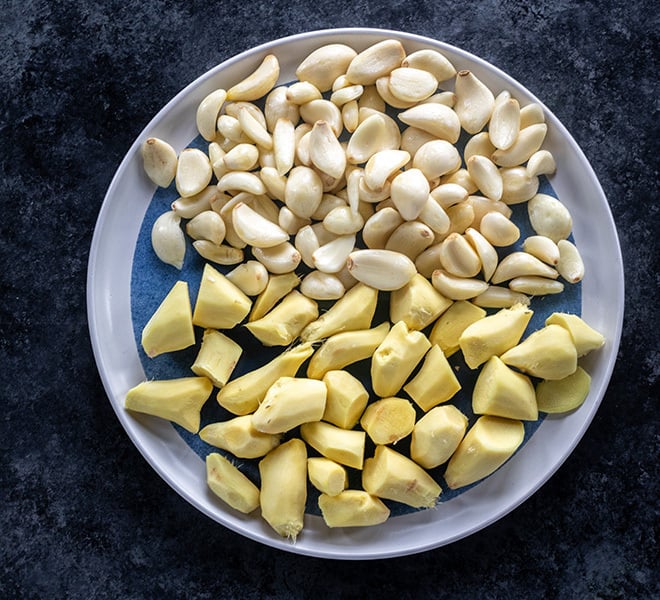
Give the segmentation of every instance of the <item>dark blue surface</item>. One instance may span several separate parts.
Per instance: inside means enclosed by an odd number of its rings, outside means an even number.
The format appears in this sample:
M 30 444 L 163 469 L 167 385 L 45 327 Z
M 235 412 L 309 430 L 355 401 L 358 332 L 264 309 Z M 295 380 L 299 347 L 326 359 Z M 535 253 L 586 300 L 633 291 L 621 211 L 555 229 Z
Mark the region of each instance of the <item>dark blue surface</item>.
M 0 226 L 0 390 L 2 401 L 0 432 L 0 598 L 201 598 L 386 598 L 517 599 L 647 599 L 660 597 L 657 573 L 658 539 L 658 373 L 658 233 L 657 171 L 658 15 L 656 2 L 519 1 L 467 3 L 422 0 L 413 4 L 337 0 L 333 3 L 155 2 L 8 0 L 2 4 L 0 72 L 1 201 L 4 210 Z M 86 318 L 85 289 L 88 250 L 99 209 L 114 172 L 135 138 L 156 112 L 194 78 L 236 53 L 278 37 L 321 27 L 368 26 L 407 30 L 454 44 L 495 64 L 540 97 L 570 131 L 590 161 L 610 203 L 620 237 L 626 274 L 626 311 L 622 343 L 611 383 L 594 421 L 570 458 L 536 494 L 496 524 L 448 547 L 387 561 L 345 563 L 303 557 L 261 546 L 214 523 L 173 492 L 140 455 L 122 429 L 103 390 L 91 350 Z

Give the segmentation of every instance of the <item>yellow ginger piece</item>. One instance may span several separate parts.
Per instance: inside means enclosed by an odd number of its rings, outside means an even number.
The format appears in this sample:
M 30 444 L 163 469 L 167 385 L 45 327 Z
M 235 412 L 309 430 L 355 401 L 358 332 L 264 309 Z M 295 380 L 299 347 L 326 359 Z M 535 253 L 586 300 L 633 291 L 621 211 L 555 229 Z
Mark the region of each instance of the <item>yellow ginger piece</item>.
M 412 380 L 403 387 L 404 390 L 422 410 L 426 412 L 435 406 L 449 400 L 461 389 L 461 385 L 443 352 L 437 345 L 433 345 L 426 355 L 421 368 Z
M 239 469 L 223 456 L 218 453 L 212 453 L 206 456 L 207 485 L 216 495 L 233 508 L 243 513 L 247 514 L 255 510 L 260 504 L 259 499 L 260 495 L 258 487 L 247 478 Z
M 605 341 L 604 336 L 590 326 L 580 317 L 574 314 L 562 313 L 554 313 L 545 320 L 545 325 L 555 324 L 559 325 L 567 329 L 571 336 L 577 352 L 578 357 L 583 356 L 594 350 L 598 349 L 604 345 Z
M 556 380 L 545 380 L 538 383 L 536 387 L 536 396 L 539 410 L 548 413 L 565 413 L 579 408 L 585 401 L 590 389 L 591 377 L 585 370 L 578 366 L 574 373 L 562 379 Z
M 411 458 L 418 464 L 427 469 L 431 469 L 445 463 L 452 455 L 465 435 L 468 422 L 467 417 L 453 405 L 447 405 L 434 407 L 416 423 L 412 433 L 411 444 Z
M 198 433 L 200 425 L 200 412 L 203 405 L 209 397 L 213 389 L 213 383 L 205 377 L 185 377 L 171 380 L 154 380 L 142 382 L 128 391 L 125 400 L 125 408 L 130 410 L 155 416 L 174 422 L 192 433 Z
M 278 379 L 285 376 L 293 377 L 298 371 L 303 362 L 313 354 L 313 348 L 311 344 L 300 344 L 279 355 L 265 365 L 228 382 L 217 394 L 217 402 L 224 408 L 237 415 L 245 415 L 255 411 L 264 397 L 269 387 Z
M 246 323 L 246 328 L 260 341 L 266 346 L 287 346 L 293 342 L 307 324 L 315 320 L 318 316 L 318 306 L 316 302 L 308 298 L 296 290 L 292 290 L 275 308 L 259 319 Z
M 217 329 L 230 329 L 242 321 L 250 311 L 251 301 L 239 288 L 213 267 L 207 263 L 204 268 L 193 315 L 193 324 L 204 328 Z
M 348 482 L 347 473 L 345 468 L 336 462 L 324 457 L 311 457 L 307 459 L 308 476 L 310 481 L 315 488 L 321 492 L 329 496 L 335 496 L 345 490 Z
M 274 306 L 300 283 L 300 277 L 294 272 L 290 272 L 283 274 L 271 274 L 265 289 L 258 295 L 253 304 L 252 310 L 249 316 L 249 321 L 251 322 L 259 319 L 269 312 Z
M 473 370 L 495 355 L 500 355 L 516 345 L 521 338 L 534 312 L 522 304 L 517 304 L 512 307 L 503 309 L 492 315 L 483 318 L 470 325 L 464 330 L 459 339 L 459 345 L 462 351 L 466 364 Z
M 229 451 L 236 457 L 249 459 L 263 457 L 280 443 L 281 436 L 277 434 L 268 434 L 258 431 L 252 425 L 252 415 L 242 415 L 229 420 L 206 425 L 199 433 L 200 438 L 205 442 L 213 446 Z
M 472 406 L 474 414 L 485 414 L 513 419 L 534 421 L 538 419 L 538 413 L 536 396 L 533 384 L 528 377 L 509 368 L 500 358 L 493 356 L 483 367 L 477 379 L 473 390 L 472 401 Z
M 225 335 L 217 330 L 207 329 L 203 335 L 201 346 L 199 352 L 191 369 L 196 375 L 208 377 L 216 387 L 221 388 L 227 383 L 242 353 L 241 346 Z
M 261 489 L 260 500 L 262 516 L 279 535 L 290 539 L 294 541 L 302 530 L 304 525 L 304 517 L 307 494 L 307 450 L 304 442 L 296 437 L 270 451 L 259 463 L 259 469 L 261 480 Z
M 356 527 L 377 525 L 386 521 L 390 515 L 390 511 L 380 499 L 362 490 L 346 490 L 336 495 L 320 494 L 318 502 L 326 525 L 331 528 L 338 527 Z
M 347 466 L 359 469 L 363 467 L 366 436 L 365 431 L 343 429 L 322 421 L 304 423 L 300 428 L 301 437 L 312 447 L 325 457 Z
M 431 346 L 430 342 L 421 331 L 410 331 L 403 321 L 398 321 L 390 330 L 373 354 L 371 369 L 372 386 L 375 393 L 381 397 L 388 397 L 396 395 Z
M 368 392 L 360 381 L 351 374 L 343 370 L 332 370 L 325 373 L 323 380 L 327 388 L 327 394 L 326 405 L 323 420 L 345 429 L 352 429 L 357 423 L 367 405 L 369 397 Z
M 449 461 L 444 477 L 447 484 L 451 489 L 456 489 L 478 481 L 493 473 L 513 455 L 524 439 L 524 427 L 521 421 L 486 415 L 478 418 L 463 439 Z
M 452 305 L 452 301 L 446 298 L 436 290 L 429 280 L 418 272 L 405 286 L 390 293 L 390 319 L 393 323 L 404 321 L 410 330 L 422 330 L 433 322 L 446 310 Z
M 459 339 L 464 330 L 470 325 L 480 319 L 484 318 L 487 314 L 485 310 L 468 301 L 462 300 L 453 303 L 436 321 L 429 335 L 429 339 L 432 344 L 438 345 L 447 358 L 460 349 L 459 343 Z
M 393 444 L 410 434 L 414 428 L 416 417 L 415 409 L 409 401 L 403 398 L 387 397 L 376 401 L 368 405 L 359 423 L 375 444 Z
M 387 446 L 379 445 L 375 451 L 374 457 L 365 461 L 362 477 L 362 485 L 365 491 L 380 498 L 389 499 L 417 508 L 426 507 L 434 507 L 442 491 L 436 481 L 421 467 L 409 458 Z
M 562 379 L 575 372 L 577 365 L 577 352 L 569 331 L 560 325 L 550 324 L 532 333 L 522 342 L 501 355 L 502 361 L 508 365 L 515 367 L 532 376 L 551 380 Z
M 164 353 L 183 349 L 195 344 L 195 339 L 188 285 L 186 281 L 177 281 L 144 327 L 141 338 L 141 344 L 146 354 L 151 358 Z

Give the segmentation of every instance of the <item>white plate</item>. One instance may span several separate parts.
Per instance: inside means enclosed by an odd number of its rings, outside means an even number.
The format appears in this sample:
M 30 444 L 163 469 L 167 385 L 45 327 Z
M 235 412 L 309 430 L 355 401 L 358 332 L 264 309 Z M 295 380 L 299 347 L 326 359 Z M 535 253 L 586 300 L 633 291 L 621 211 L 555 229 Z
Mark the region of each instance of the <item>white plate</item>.
M 142 172 L 139 147 L 151 135 L 169 141 L 178 151 L 190 144 L 197 134 L 194 115 L 199 102 L 216 87 L 228 87 L 250 73 L 267 53 L 274 53 L 281 62 L 281 82 L 292 81 L 297 64 L 314 49 L 327 43 L 345 43 L 359 50 L 387 37 L 400 38 L 408 53 L 423 48 L 434 48 L 445 54 L 457 69 L 470 69 L 495 93 L 507 88 L 523 104 L 540 101 L 513 79 L 486 62 L 455 47 L 428 38 L 394 31 L 355 28 L 310 32 L 270 42 L 228 60 L 197 79 L 170 101 L 139 135 L 119 167 L 101 207 L 90 251 L 87 286 L 89 327 L 97 365 L 111 403 L 123 427 L 145 458 L 170 486 L 210 518 L 239 533 L 267 545 L 302 554 L 343 559 L 369 559 L 405 555 L 448 544 L 477 531 L 505 515 L 537 490 L 571 453 L 589 425 L 605 393 L 617 355 L 623 316 L 623 270 L 618 238 L 606 198 L 586 158 L 563 125 L 545 108 L 549 129 L 544 147 L 552 152 L 557 162 L 557 174 L 549 179 L 557 195 L 570 209 L 574 222 L 573 236 L 583 255 L 587 273 L 582 283 L 582 318 L 606 336 L 606 346 L 581 362 L 592 376 L 592 388 L 584 405 L 570 415 L 546 418 L 520 451 L 495 474 L 435 509 L 395 516 L 379 527 L 328 530 L 319 516 L 306 515 L 305 529 L 295 544 L 278 537 L 258 515 L 245 516 L 227 507 L 206 489 L 204 461 L 195 453 L 171 424 L 156 418 L 131 415 L 122 408 L 126 391 L 145 378 L 136 343 L 131 315 L 131 275 L 136 240 L 155 189 Z

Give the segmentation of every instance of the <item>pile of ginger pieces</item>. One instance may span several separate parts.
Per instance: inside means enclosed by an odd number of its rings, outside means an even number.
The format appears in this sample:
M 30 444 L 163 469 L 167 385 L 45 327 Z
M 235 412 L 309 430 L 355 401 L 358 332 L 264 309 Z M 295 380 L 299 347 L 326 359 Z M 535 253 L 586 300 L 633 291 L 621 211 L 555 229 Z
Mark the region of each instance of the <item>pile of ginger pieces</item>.
M 318 504 L 327 527 L 376 526 L 390 517 L 386 499 L 416 508 L 435 507 L 442 489 L 428 471 L 446 464 L 443 477 L 450 490 L 467 486 L 493 473 L 512 456 L 524 439 L 524 421 L 537 421 L 540 413 L 566 413 L 579 407 L 588 395 L 590 378 L 577 359 L 604 345 L 604 337 L 576 314 L 552 313 L 543 327 L 522 338 L 531 317 L 530 298 L 559 292 L 582 279 L 585 267 L 576 246 L 567 239 L 572 231 L 571 215 L 558 199 L 538 192 L 540 176 L 555 173 L 553 154 L 541 148 L 547 129 L 540 105 L 520 106 L 507 90 L 495 95 L 470 70 L 457 71 L 444 55 L 430 48 L 407 54 L 399 40 L 385 39 L 359 52 L 341 43 L 317 48 L 298 67 L 294 84 L 278 86 L 279 60 L 270 53 L 252 74 L 228 89 L 215 89 L 199 104 L 195 122 L 209 149 L 185 148 L 178 154 L 166 141 L 149 137 L 140 149 L 146 174 L 155 184 L 168 188 L 174 180 L 179 196 L 152 227 L 152 246 L 160 260 L 182 270 L 187 234 L 205 263 L 193 311 L 187 282 L 178 280 L 142 331 L 142 347 L 149 358 L 195 345 L 195 326 L 204 331 L 191 377 L 146 381 L 127 391 L 125 408 L 168 419 L 221 450 L 206 457 L 208 487 L 222 500 L 242 514 L 257 511 L 279 535 L 295 540 L 303 526 L 309 483 L 319 491 Z M 264 347 L 282 346 L 283 352 L 259 368 L 231 378 L 243 351 L 229 330 L 245 327 Z M 460 350 L 469 369 L 480 369 L 472 394 L 473 423 L 449 401 L 462 387 L 447 358 Z M 509 205 L 526 202 L 534 234 L 500 260 L 521 236 Z M 200 410 L 216 388 L 217 403 L 234 417 L 200 428 Z M 371 393 L 346 367 L 369 360 Z M 258 482 L 253 481 L 234 464 L 234 459 L 258 459 Z M 389 320 L 373 322 L 379 295 L 387 297 Z M 347 489 L 351 469 L 361 473 L 361 489 Z M 395 443 L 409 436 L 409 456 L 395 449 Z M 469 136 L 462 152 L 456 146 L 462 130 Z M 367 438 L 375 445 L 374 455 L 364 458 Z

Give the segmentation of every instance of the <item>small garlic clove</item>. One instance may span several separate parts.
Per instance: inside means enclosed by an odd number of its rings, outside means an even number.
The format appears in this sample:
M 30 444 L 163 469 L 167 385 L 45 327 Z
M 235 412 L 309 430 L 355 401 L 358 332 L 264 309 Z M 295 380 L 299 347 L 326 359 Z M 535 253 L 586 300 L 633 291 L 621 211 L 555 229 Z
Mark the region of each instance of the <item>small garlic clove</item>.
M 213 172 L 208 156 L 200 150 L 195 148 L 186 148 L 180 154 L 178 160 L 175 178 L 175 182 L 178 193 L 183 197 L 191 197 L 200 192 L 207 187 L 210 182 Z
M 453 109 L 456 99 L 454 92 L 450 91 L 444 91 L 434 94 L 422 102 L 425 103 L 433 103 L 442 104 Z
M 405 51 L 402 44 L 398 40 L 390 39 L 375 43 L 356 55 L 347 67 L 346 74 L 347 79 L 353 84 L 370 85 L 375 83 L 378 78 L 387 75 L 396 68 L 400 66 L 405 57 Z
M 341 111 L 335 104 L 328 100 L 322 99 L 315 99 L 300 106 L 300 115 L 304 122 L 312 125 L 318 121 L 324 121 L 329 124 L 336 137 L 340 137 L 343 127 Z
M 244 258 L 243 250 L 226 244 L 217 245 L 207 240 L 197 240 L 193 242 L 193 246 L 200 256 L 212 262 L 223 265 L 230 265 L 242 263 Z
M 309 82 L 298 81 L 289 86 L 287 90 L 286 97 L 288 101 L 299 106 L 315 100 L 323 98 L 321 91 L 316 86 Z
M 394 108 L 401 109 L 406 109 L 411 107 L 416 103 L 413 101 L 408 101 L 399 99 L 391 93 L 389 84 L 390 76 L 388 75 L 377 79 L 375 84 L 378 92 L 386 104 Z
M 298 166 L 302 166 L 311 167 L 312 165 L 310 150 L 310 145 L 311 127 L 310 130 L 303 134 L 298 140 L 296 146 L 294 163 Z
M 254 258 L 264 265 L 269 272 L 273 274 L 280 274 L 289 273 L 295 270 L 299 265 L 301 258 L 300 254 L 290 242 L 285 242 L 276 246 L 268 248 L 253 248 L 252 251 Z
M 458 277 L 451 274 L 443 270 L 439 269 L 432 272 L 432 285 L 445 297 L 455 301 L 468 300 L 477 296 L 485 291 L 488 287 L 487 283 L 478 279 Z
M 380 151 L 374 154 L 367 162 L 364 169 L 364 184 L 371 190 L 377 192 L 382 191 L 387 180 L 409 162 L 411 156 L 403 150 L 393 150 L 389 149 Z
M 445 81 L 455 76 L 456 72 L 455 68 L 447 58 L 439 52 L 431 49 L 422 49 L 408 55 L 402 62 L 402 67 L 410 67 L 424 70 L 432 74 L 438 82 Z
M 278 119 L 282 118 L 290 122 L 295 126 L 299 120 L 299 107 L 287 99 L 288 86 L 280 86 L 273 89 L 266 98 L 264 108 L 264 115 L 266 122 L 268 131 L 274 133 L 274 129 Z
M 243 131 L 240 123 L 237 118 L 227 114 L 223 114 L 218 117 L 216 126 L 220 136 L 225 139 L 235 143 L 252 142 Z
M 512 167 L 521 165 L 527 161 L 535 152 L 539 150 L 545 138 L 547 131 L 547 125 L 543 123 L 537 124 L 521 129 L 516 139 L 512 145 L 505 150 L 499 149 L 494 152 L 491 156 L 492 161 L 499 166 L 506 167 Z
M 536 234 L 548 237 L 556 243 L 561 239 L 565 239 L 569 236 L 572 229 L 572 218 L 566 206 L 557 199 L 547 194 L 537 193 L 527 204 L 529 218 L 532 227 Z
M 496 249 L 493 246 L 480 232 L 470 227 L 465 230 L 465 238 L 469 241 L 476 251 L 482 264 L 482 271 L 485 282 L 489 282 L 497 266 L 499 259 Z
M 310 218 L 317 221 L 322 221 L 329 213 L 330 211 L 339 206 L 347 206 L 346 200 L 336 195 L 329 193 L 324 193 L 321 202 L 316 210 Z
M 379 94 L 375 85 L 363 86 L 363 93 L 358 102 L 358 109 L 370 109 L 380 113 L 384 113 L 386 109 L 384 100 L 382 98 Z
M 456 233 L 451 233 L 440 245 L 439 257 L 442 267 L 449 273 L 458 277 L 464 277 L 468 278 L 475 277 L 481 270 L 482 265 L 478 254 L 463 235 Z
M 293 122 L 286 118 L 279 118 L 275 124 L 272 137 L 273 141 L 273 149 L 276 167 L 279 175 L 284 175 L 290 171 L 294 164 L 296 147 L 295 128 Z
M 471 156 L 478 155 L 490 157 L 496 149 L 490 139 L 489 133 L 484 131 L 473 136 L 466 142 L 463 153 L 464 161 L 467 163 Z
M 495 147 L 499 149 L 506 150 L 515 142 L 520 130 L 520 107 L 518 101 L 510 96 L 510 94 L 502 92 L 495 100 L 493 111 L 489 122 L 488 133 L 490 140 Z
M 226 274 L 226 278 L 239 288 L 245 294 L 249 296 L 255 296 L 261 293 L 267 286 L 269 279 L 269 275 L 267 269 L 259 262 L 255 260 L 249 260 L 239 265 L 230 272 Z
M 515 292 L 507 287 L 489 285 L 488 289 L 471 300 L 473 304 L 482 308 L 511 308 L 517 304 L 521 304 L 527 306 L 530 304 L 530 298 L 526 295 L 519 292 Z
M 408 257 L 401 253 L 383 249 L 367 249 L 350 252 L 346 264 L 351 275 L 360 282 L 377 290 L 392 291 L 401 288 L 409 282 L 417 272 L 414 264 Z
M 536 235 L 527 237 L 523 243 L 523 250 L 528 253 L 533 255 L 547 264 L 554 266 L 558 264 L 560 257 L 559 249 L 556 243 L 551 239 L 545 236 Z
M 227 99 L 233 101 L 254 101 L 266 95 L 274 86 L 279 76 L 280 70 L 279 61 L 275 55 L 270 54 L 265 56 L 262 62 L 256 70 L 227 91 Z
M 278 220 L 279 226 L 290 235 L 294 235 L 304 226 L 311 224 L 311 219 L 298 217 L 287 206 L 283 206 L 279 209 Z
M 472 205 L 467 200 L 451 206 L 446 209 L 447 214 L 450 220 L 450 226 L 446 233 L 436 235 L 436 241 L 442 241 L 452 234 L 462 234 L 475 222 L 475 211 Z
M 182 269 L 185 255 L 186 247 L 185 237 L 180 225 L 181 218 L 173 211 L 167 211 L 158 217 L 152 226 L 151 237 L 152 246 L 158 258 L 165 263 L 171 265 L 180 270 Z
M 300 286 L 301 293 L 309 298 L 316 300 L 336 300 L 340 298 L 345 294 L 346 290 L 343 283 L 335 274 L 322 272 L 315 270 L 306 275 L 302 280 Z
M 569 283 L 577 283 L 583 279 L 585 272 L 583 260 L 576 246 L 570 241 L 562 239 L 557 242 L 560 255 L 557 265 L 557 269 L 560 275 Z
M 440 139 L 446 140 L 454 144 L 458 141 L 461 125 L 458 114 L 451 108 L 445 105 L 438 103 L 423 103 L 412 107 L 404 111 L 398 115 L 399 120 L 408 125 L 425 131 Z
M 385 181 L 380 191 L 373 190 L 366 185 L 364 177 L 359 179 L 358 190 L 358 194 L 360 202 L 376 204 L 389 198 L 391 193 L 391 185 L 390 181 Z
M 462 128 L 471 134 L 475 134 L 482 130 L 490 118 L 494 107 L 494 96 L 487 86 L 469 70 L 461 70 L 456 74 L 455 87 L 456 102 L 454 109 L 459 118 Z
M 246 192 L 255 195 L 262 195 L 266 193 L 266 188 L 259 176 L 252 172 L 238 171 L 232 171 L 225 174 L 218 182 L 217 189 L 222 192 L 228 191 L 236 193 L 239 192 Z
M 216 136 L 216 125 L 218 117 L 227 97 L 227 92 L 223 89 L 217 89 L 206 96 L 198 106 L 196 114 L 196 121 L 197 129 L 204 139 L 210 142 L 214 140 Z
M 539 184 L 539 180 L 537 176 L 532 174 L 524 167 L 502 167 L 500 170 L 503 184 L 502 201 L 509 205 L 521 203 L 528 201 L 538 192 Z
M 440 180 L 440 184 L 454 183 L 459 185 L 466 189 L 469 194 L 474 194 L 478 189 L 476 185 L 472 180 L 466 168 L 460 168 L 455 171 L 442 176 Z
M 255 167 L 259 159 L 259 150 L 255 145 L 243 143 L 237 145 L 225 154 L 222 159 L 225 165 L 227 171 L 248 171 Z
M 259 248 L 271 248 L 289 240 L 289 234 L 276 224 L 264 217 L 244 203 L 240 202 L 234 206 L 231 213 L 234 229 L 238 235 L 246 244 Z
M 310 82 L 323 92 L 330 90 L 335 80 L 346 72 L 351 61 L 357 56 L 357 52 L 352 48 L 343 44 L 327 44 L 315 50 L 304 59 L 297 68 L 295 73 L 298 80 Z
M 350 101 L 341 106 L 341 112 L 343 124 L 347 132 L 353 133 L 359 124 L 359 106 L 357 101 Z
M 256 144 L 263 148 L 270 150 L 273 146 L 273 141 L 271 135 L 266 128 L 265 124 L 262 124 L 247 108 L 243 107 L 238 111 L 238 121 L 245 135 L 246 135 Z
M 563 283 L 559 281 L 537 276 L 523 276 L 512 279 L 509 283 L 509 287 L 512 291 L 527 294 L 533 296 L 537 296 L 562 293 L 564 289 Z
M 299 229 L 294 238 L 294 246 L 299 253 L 304 264 L 311 268 L 315 268 L 313 257 L 314 252 L 320 247 L 319 240 L 313 227 L 308 225 Z
M 523 129 L 532 125 L 546 122 L 542 106 L 536 103 L 531 103 L 520 108 L 520 129 Z
M 362 231 L 362 238 L 367 247 L 373 249 L 384 249 L 387 242 L 390 236 L 404 221 L 399 212 L 395 208 L 387 207 L 377 211 L 366 221 Z
M 342 269 L 355 244 L 355 234 L 339 236 L 329 242 L 322 245 L 313 253 L 312 257 L 314 265 L 318 270 L 327 273 L 336 273 Z
M 527 174 L 531 177 L 542 175 L 549 175 L 555 173 L 556 169 L 556 163 L 552 154 L 546 150 L 539 150 L 532 155 L 529 159 L 526 166 Z
M 509 220 L 512 214 L 512 209 L 507 205 L 500 201 L 493 200 L 487 197 L 478 195 L 470 195 L 465 202 L 472 207 L 474 216 L 471 226 L 477 229 L 480 228 L 482 219 L 488 212 L 499 212 Z
M 503 184 L 502 177 L 497 167 L 489 158 L 479 155 L 473 155 L 467 161 L 467 167 L 469 175 L 482 193 L 490 199 L 498 201 L 501 199 L 503 191 Z
M 359 212 L 354 212 L 349 206 L 345 205 L 334 208 L 329 212 L 323 220 L 324 227 L 330 232 L 340 236 L 355 234 L 363 228 L 364 224 L 364 220 Z
M 496 211 L 492 211 L 487 213 L 483 216 L 479 225 L 480 233 L 494 246 L 501 247 L 508 246 L 516 242 L 520 236 L 520 230 L 512 221 L 501 213 Z
M 491 279 L 492 284 L 496 284 L 523 276 L 535 276 L 544 277 L 550 279 L 555 279 L 559 276 L 557 271 L 534 256 L 525 252 L 517 251 L 508 255 L 501 260 Z
M 438 139 L 427 142 L 420 146 L 415 155 L 412 161 L 412 167 L 422 171 L 427 180 L 432 181 L 458 169 L 461 163 L 460 156 L 454 145 L 445 140 Z
M 284 200 L 286 204 L 293 213 L 302 218 L 308 218 L 316 211 L 321 201 L 323 194 L 323 184 L 318 174 L 311 168 L 304 166 L 297 166 L 292 169 L 288 176 L 285 189 Z
M 330 98 L 331 102 L 341 108 L 346 104 L 358 100 L 362 94 L 364 89 L 362 85 L 349 85 L 333 92 Z
M 425 224 L 419 221 L 404 221 L 400 226 L 395 229 L 389 237 L 384 249 L 401 253 L 405 255 L 413 261 L 434 242 L 434 233 L 432 229 Z
M 425 224 L 436 234 L 443 234 L 448 232 L 451 224 L 448 214 L 438 202 L 430 195 L 427 200 L 418 216 L 418 220 Z
M 386 122 L 385 115 L 378 113 L 374 113 L 359 124 L 349 139 L 348 145 L 346 153 L 348 162 L 352 164 L 359 164 L 365 162 L 374 154 L 379 151 L 386 149 L 397 149 L 400 141 L 400 137 L 392 136 L 391 131 Z
M 259 172 L 259 176 L 268 194 L 274 198 L 283 202 L 285 197 L 285 193 L 287 178 L 283 175 L 281 175 L 275 167 L 268 167 L 264 166 Z
M 392 201 L 401 215 L 406 220 L 411 220 L 416 219 L 428 199 L 430 188 L 429 184 L 423 172 L 419 169 L 415 168 L 411 168 L 396 175 L 391 182 L 391 197 Z
M 313 127 L 310 133 L 309 144 L 310 159 L 313 165 L 318 169 L 331 177 L 338 179 L 344 174 L 347 162 L 345 150 L 337 138 L 331 127 L 327 122 L 321 120 L 314 123 Z
M 190 219 L 202 212 L 211 208 L 213 203 L 219 200 L 222 195 L 215 185 L 210 185 L 195 195 L 186 198 L 182 197 L 177 198 L 171 205 L 171 209 L 180 217 L 186 219 Z
M 226 230 L 225 224 L 221 216 L 213 210 L 205 210 L 194 217 L 186 224 L 186 233 L 195 240 L 205 239 L 219 245 L 224 241 Z
M 441 184 L 431 190 L 430 194 L 439 205 L 445 209 L 464 201 L 468 198 L 468 192 L 466 188 L 456 183 L 444 183 L 446 184 Z

